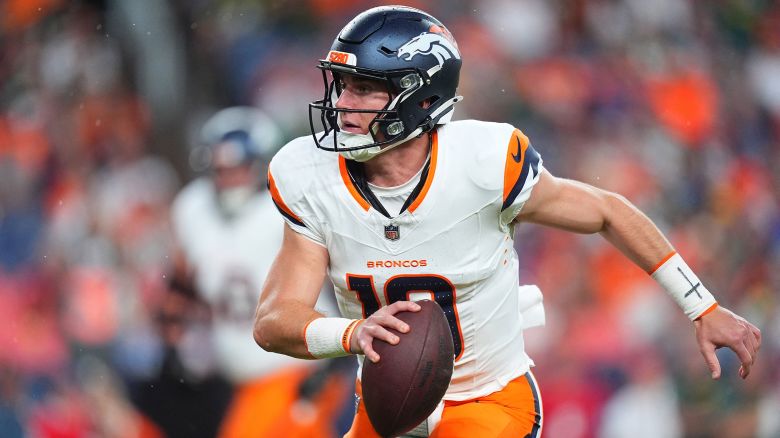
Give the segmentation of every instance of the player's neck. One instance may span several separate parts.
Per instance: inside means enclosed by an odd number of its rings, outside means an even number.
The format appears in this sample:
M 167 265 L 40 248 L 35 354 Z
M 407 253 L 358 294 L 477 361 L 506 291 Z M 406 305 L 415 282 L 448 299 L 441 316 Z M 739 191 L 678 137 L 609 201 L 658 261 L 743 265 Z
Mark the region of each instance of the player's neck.
M 412 139 L 364 163 L 365 174 L 368 182 L 381 187 L 396 187 L 408 181 L 418 173 L 425 163 L 428 157 L 430 141 L 430 132 L 417 138 Z

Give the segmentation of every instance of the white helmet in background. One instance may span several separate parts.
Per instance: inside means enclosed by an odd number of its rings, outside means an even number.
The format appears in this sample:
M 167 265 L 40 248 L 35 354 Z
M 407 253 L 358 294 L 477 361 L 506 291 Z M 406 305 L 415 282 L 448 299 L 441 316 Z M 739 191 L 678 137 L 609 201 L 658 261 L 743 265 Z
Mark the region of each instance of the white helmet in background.
M 190 157 L 190 163 L 195 171 L 208 171 L 214 184 L 217 204 L 227 217 L 234 217 L 258 191 L 265 189 L 265 180 L 268 163 L 281 145 L 281 133 L 275 122 L 259 109 L 246 106 L 237 106 L 220 110 L 208 119 L 203 126 L 200 133 L 200 145 L 193 150 Z

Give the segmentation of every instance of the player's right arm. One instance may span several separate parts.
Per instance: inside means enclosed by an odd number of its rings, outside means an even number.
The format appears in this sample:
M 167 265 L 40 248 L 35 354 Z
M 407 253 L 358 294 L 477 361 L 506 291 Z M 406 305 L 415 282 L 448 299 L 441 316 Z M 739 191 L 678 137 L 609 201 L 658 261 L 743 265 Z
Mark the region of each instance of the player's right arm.
M 253 333 L 255 341 L 265 350 L 301 358 L 314 359 L 305 340 L 311 321 L 326 317 L 314 309 L 326 272 L 329 260 L 327 249 L 296 232 L 286 224 L 282 246 L 269 272 L 257 306 Z M 361 320 L 350 339 L 349 346 L 349 353 L 358 354 L 366 354 L 369 359 L 375 362 L 379 360 L 379 356 L 372 348 L 373 339 L 377 338 L 393 344 L 400 340 L 385 328 L 390 327 L 405 333 L 410 327 L 393 315 L 402 311 L 419 311 L 419 305 L 413 302 L 401 301 L 381 308 L 365 320 Z
M 314 309 L 325 277 L 329 259 L 327 249 L 291 229 L 289 225 L 285 225 L 282 245 L 268 274 L 257 306 L 253 333 L 255 341 L 265 350 L 301 358 L 312 359 L 313 357 L 307 348 L 305 340 L 305 327 L 313 319 L 325 317 Z

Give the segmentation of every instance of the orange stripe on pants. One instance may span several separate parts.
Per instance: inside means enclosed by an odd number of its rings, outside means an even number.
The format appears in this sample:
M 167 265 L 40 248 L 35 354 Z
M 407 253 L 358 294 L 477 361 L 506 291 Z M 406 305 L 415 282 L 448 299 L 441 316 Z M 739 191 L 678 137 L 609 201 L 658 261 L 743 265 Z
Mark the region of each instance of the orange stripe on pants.
M 516 437 L 537 438 L 541 436 L 542 418 L 542 409 L 541 398 L 531 371 L 511 381 L 502 390 L 480 398 L 456 402 L 446 401 L 440 421 L 429 437 L 433 438 Z M 370 423 L 361 397 L 360 397 L 352 427 L 344 438 L 375 438 L 379 437 Z M 362 396 L 361 386 L 358 380 L 356 387 L 358 397 Z

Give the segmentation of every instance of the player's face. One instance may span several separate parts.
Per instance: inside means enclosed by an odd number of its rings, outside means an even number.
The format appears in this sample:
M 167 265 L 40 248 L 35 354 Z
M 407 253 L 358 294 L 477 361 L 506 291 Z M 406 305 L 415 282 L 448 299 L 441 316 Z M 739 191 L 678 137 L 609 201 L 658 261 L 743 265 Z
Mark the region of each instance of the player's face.
M 390 101 L 390 95 L 385 85 L 380 81 L 347 75 L 341 75 L 341 85 L 342 91 L 335 105 L 337 108 L 350 109 L 382 110 Z M 367 134 L 372 120 L 376 117 L 376 113 L 366 112 L 368 113 L 340 113 L 341 129 L 354 134 Z
M 224 190 L 232 188 L 250 185 L 253 183 L 256 178 L 256 170 L 250 166 L 235 166 L 237 167 L 215 168 L 214 171 L 214 176 L 215 184 L 219 190 Z
M 216 188 L 220 191 L 228 190 L 239 187 L 252 186 L 256 184 L 258 169 L 250 163 L 238 164 L 230 160 L 231 151 L 234 151 L 234 146 L 229 143 L 222 143 L 215 146 L 214 151 L 213 178 Z

